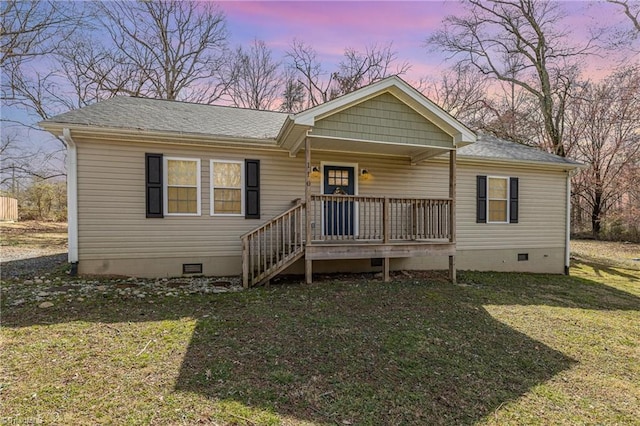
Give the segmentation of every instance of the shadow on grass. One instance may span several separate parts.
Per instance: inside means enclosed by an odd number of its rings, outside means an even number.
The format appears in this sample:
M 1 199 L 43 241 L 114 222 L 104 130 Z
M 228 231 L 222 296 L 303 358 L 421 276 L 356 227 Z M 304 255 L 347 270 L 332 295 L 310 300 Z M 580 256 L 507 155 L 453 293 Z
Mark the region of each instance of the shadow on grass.
M 429 424 L 472 423 L 485 417 L 506 402 L 517 398 L 575 363 L 572 359 L 494 319 L 482 306 L 488 304 L 528 304 L 575 307 L 603 310 L 640 310 L 640 299 L 628 293 L 584 279 L 551 275 L 461 273 L 460 286 L 408 278 L 388 284 L 363 280 L 319 282 L 313 285 L 285 285 L 234 294 L 192 296 L 176 299 L 162 299 L 151 305 L 139 300 L 107 298 L 91 305 L 79 304 L 55 311 L 32 309 L 5 313 L 4 325 L 10 327 L 67 322 L 77 320 L 107 323 L 167 320 L 188 317 L 199 318 L 175 383 L 175 390 L 202 394 L 214 400 L 232 401 L 296 419 L 323 423 L 386 424 L 410 423 Z
M 605 264 L 595 259 L 584 257 L 574 258 L 573 263 L 577 266 L 585 266 L 593 269 L 595 274 L 600 277 L 602 277 L 603 273 L 628 279 L 634 281 L 640 281 L 640 270 L 612 264 Z
M 537 305 L 578 308 L 596 310 L 640 310 L 640 298 L 633 294 L 602 283 L 578 277 L 570 277 L 557 275 L 477 272 L 463 272 L 460 277 L 459 282 L 467 286 L 466 296 L 471 303 L 476 303 L 500 305 Z M 640 270 L 636 275 L 631 270 L 629 274 L 620 274 L 618 269 L 611 270 L 607 267 L 599 266 L 599 270 L 632 281 L 640 280 Z

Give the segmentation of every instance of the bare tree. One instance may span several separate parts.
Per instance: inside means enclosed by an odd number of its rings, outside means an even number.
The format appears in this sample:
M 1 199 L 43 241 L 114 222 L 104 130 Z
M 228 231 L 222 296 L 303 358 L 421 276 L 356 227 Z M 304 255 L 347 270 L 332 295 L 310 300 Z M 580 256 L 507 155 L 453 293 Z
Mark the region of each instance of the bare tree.
M 640 51 L 640 46 L 636 43 L 640 42 L 640 2 L 633 0 L 606 0 L 610 3 L 616 6 L 616 10 L 623 15 L 622 21 L 616 23 L 608 29 L 610 33 L 609 38 L 609 49 L 618 53 L 626 51 L 635 57 Z M 622 56 L 622 63 L 629 61 L 629 54 Z
M 640 68 L 625 68 L 598 84 L 587 84 L 572 108 L 572 137 L 576 138 L 575 145 L 576 149 L 575 156 L 589 165 L 589 168 L 576 177 L 574 181 L 577 201 L 586 203 L 591 215 L 592 232 L 596 239 L 600 235 L 603 219 L 611 209 L 617 205 L 624 194 L 631 194 L 638 184 L 637 177 L 629 179 L 631 170 L 637 170 L 637 166 L 640 162 Z
M 295 39 L 286 56 L 289 60 L 289 66 L 297 75 L 297 80 L 304 89 L 308 108 L 325 102 L 391 75 L 403 75 L 411 68 L 407 62 L 398 63 L 397 52 L 393 50 L 391 43 L 383 46 L 373 45 L 366 47 L 364 53 L 351 48 L 346 48 L 343 57 L 335 71 L 327 71 L 319 61 L 317 55 L 313 47 Z
M 591 51 L 591 43 L 576 48 L 568 43 L 567 33 L 561 28 L 563 15 L 557 3 L 532 0 L 467 0 L 468 15 L 462 17 L 450 16 L 445 19 L 444 28 L 436 32 L 427 39 L 427 43 L 459 57 L 458 63 L 472 66 L 487 76 L 519 86 L 536 98 L 543 121 L 546 139 L 550 149 L 558 155 L 565 156 L 566 152 L 563 139 L 565 107 L 578 71 L 579 58 Z
M 40 148 L 33 149 L 20 144 L 17 133 L 11 130 L 3 129 L 3 134 L 0 143 L 0 188 L 5 189 L 15 195 L 20 189 L 25 187 L 27 182 L 34 178 L 44 181 L 53 179 L 65 176 L 65 172 L 61 171 L 60 164 L 63 160 L 60 155 L 60 151 L 51 152 Z
M 426 77 L 420 80 L 417 84 L 418 89 L 423 92 L 443 109 L 468 126 L 475 129 L 481 129 L 486 121 L 487 107 L 490 102 L 488 93 L 489 83 L 488 78 L 474 68 L 467 65 L 456 64 L 443 71 L 438 79 Z
M 637 36 L 640 35 L 640 5 L 637 1 L 621 0 L 606 0 L 610 3 L 618 5 L 622 7 L 622 10 L 625 15 L 630 21 L 635 31 L 635 37 L 639 37 Z
M 336 84 L 333 89 L 332 97 L 336 97 L 353 91 L 363 86 L 379 80 L 391 75 L 400 75 L 405 73 L 411 68 L 407 62 L 398 63 L 397 52 L 392 49 L 392 43 L 383 46 L 373 45 L 365 47 L 364 52 L 360 52 L 352 48 L 346 48 L 344 52 L 344 57 L 340 62 L 337 71 L 333 73 L 332 77 Z
M 457 63 L 442 72 L 438 79 L 424 78 L 418 83 L 417 87 L 441 107 L 472 129 L 523 144 L 537 146 L 542 144 L 539 137 L 543 130 L 535 99 L 530 94 L 520 87 L 508 82 L 496 82 L 473 66 Z
M 329 91 L 332 81 L 330 73 L 324 70 L 313 47 L 298 40 L 294 40 L 290 49 L 285 55 L 289 60 L 289 66 L 297 75 L 297 82 L 304 88 L 307 108 L 313 106 L 329 101 Z
M 112 2 L 96 2 L 95 6 L 101 17 L 102 29 L 107 31 L 111 44 L 93 51 L 89 46 L 82 46 L 83 52 L 78 57 L 85 79 L 112 95 L 122 93 L 148 97 L 206 103 L 211 103 L 219 99 L 225 89 L 223 81 L 219 77 L 225 60 L 227 39 L 225 16 L 215 4 L 207 2 L 202 3 L 173 0 L 134 2 L 120 0 Z
M 6 0 L 2 2 L 0 11 L 2 23 L 0 34 L 1 48 L 0 65 L 5 66 L 11 60 L 15 65 L 23 61 L 51 53 L 56 49 L 59 44 L 67 36 L 71 34 L 82 17 L 77 12 L 72 5 L 65 5 L 59 2 L 36 0 L 27 1 L 15 0 Z
M 280 69 L 281 63 L 273 59 L 272 52 L 262 40 L 255 39 L 248 49 L 238 46 L 229 60 L 227 69 L 223 76 L 226 83 L 228 94 L 235 106 L 264 110 L 273 108 L 280 93 L 282 81 Z
M 287 69 L 284 74 L 283 91 L 281 95 L 282 99 L 280 110 L 284 112 L 295 113 L 302 111 L 304 109 L 305 101 L 305 88 L 302 83 L 297 80 L 294 73 L 291 69 Z
M 41 48 L 37 61 L 30 64 L 9 58 L 7 64 L 16 66 L 3 66 L 3 73 L 9 74 L 2 84 L 4 105 L 23 109 L 40 119 L 46 119 L 63 111 L 77 108 L 119 94 L 208 102 L 215 100 L 221 95 L 223 86 L 218 76 L 225 55 L 226 33 L 224 15 L 211 3 L 200 5 L 190 2 L 171 1 L 151 2 L 132 2 L 120 1 L 115 3 L 59 3 L 71 9 L 64 9 L 57 3 L 32 2 L 44 10 L 72 16 L 76 26 L 70 27 L 68 22 L 46 20 L 49 40 L 41 46 L 55 46 L 55 50 Z M 11 10 L 18 14 L 17 22 L 31 22 L 32 9 L 23 6 L 28 2 L 19 2 Z M 109 33 L 109 39 L 104 44 L 95 34 Z M 89 15 L 94 19 L 86 19 L 92 26 L 81 20 Z M 30 122 L 20 123 L 34 129 Z
M 18 108 L 28 113 L 28 119 L 24 119 L 24 113 L 17 117 L 4 113 L 1 120 L 4 131 L 15 128 L 20 129 L 3 140 L 15 157 L 11 162 L 11 175 L 27 174 L 44 179 L 64 175 L 63 163 L 59 161 L 63 156 L 64 143 L 60 138 L 55 138 L 60 143 L 53 146 L 42 146 L 36 149 L 29 146 L 19 146 L 17 135 L 26 135 L 42 131 L 33 125 L 34 119 L 46 119 L 54 113 L 67 109 L 58 102 L 65 97 L 64 82 L 56 79 L 57 62 L 55 58 L 62 46 L 78 32 L 87 29 L 88 15 L 86 8 L 81 3 L 37 0 L 27 1 L 12 0 L 2 3 L 2 94 L 1 98 L 3 107 Z M 47 142 L 55 139 L 50 136 L 46 136 Z M 26 157 L 30 161 L 15 161 Z
M 83 9 L 72 2 L 68 3 L 38 0 L 27 1 L 9 0 L 2 3 L 1 10 L 2 25 L 0 37 L 1 45 L 2 98 L 3 103 L 19 100 L 23 95 L 18 87 L 23 84 L 34 71 L 43 67 L 42 62 L 48 57 L 56 53 L 62 44 L 75 33 L 85 20 L 86 15 Z M 29 65 L 34 65 L 28 70 L 24 69 Z

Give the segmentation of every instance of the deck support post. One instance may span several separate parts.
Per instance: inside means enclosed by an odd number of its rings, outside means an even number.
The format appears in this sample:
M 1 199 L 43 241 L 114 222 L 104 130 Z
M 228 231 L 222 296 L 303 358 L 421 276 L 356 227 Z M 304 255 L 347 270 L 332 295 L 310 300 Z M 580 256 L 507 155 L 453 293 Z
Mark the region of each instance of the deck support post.
M 384 257 L 383 262 L 383 268 L 384 282 L 389 282 L 390 280 L 390 258 L 388 257 Z
M 305 245 L 310 246 L 312 237 L 311 218 L 311 190 L 310 186 L 311 162 L 311 154 L 310 139 L 307 135 L 304 142 L 305 146 L 305 239 Z M 312 284 L 312 261 L 306 257 L 306 249 L 305 251 L 305 280 L 307 284 Z
M 449 278 L 452 283 L 452 284 L 456 284 L 457 281 L 456 272 L 455 260 L 455 256 L 449 256 Z
M 308 259 L 305 258 L 305 280 L 306 284 L 312 284 L 312 260 Z
M 456 167 L 456 149 L 450 150 L 449 161 L 449 198 L 451 199 L 449 215 L 449 241 L 455 245 L 456 241 L 456 174 L 457 176 Z M 453 256 L 449 256 L 449 278 L 454 285 L 456 282 L 456 276 L 455 253 Z

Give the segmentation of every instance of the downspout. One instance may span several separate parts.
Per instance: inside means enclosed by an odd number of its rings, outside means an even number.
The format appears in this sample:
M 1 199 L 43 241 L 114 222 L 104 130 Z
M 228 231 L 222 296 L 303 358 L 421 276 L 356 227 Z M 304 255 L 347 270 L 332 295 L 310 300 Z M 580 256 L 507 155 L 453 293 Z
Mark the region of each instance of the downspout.
M 571 220 L 571 179 L 578 171 L 578 169 L 574 169 L 567 172 L 566 185 L 566 219 L 565 242 L 565 256 L 564 275 L 570 275 L 570 242 Z
M 71 265 L 70 275 L 75 276 L 78 270 L 78 211 L 77 188 L 77 149 L 76 144 L 71 135 L 70 129 L 64 127 L 63 132 L 63 139 L 67 146 L 67 208 L 68 230 L 68 261 Z

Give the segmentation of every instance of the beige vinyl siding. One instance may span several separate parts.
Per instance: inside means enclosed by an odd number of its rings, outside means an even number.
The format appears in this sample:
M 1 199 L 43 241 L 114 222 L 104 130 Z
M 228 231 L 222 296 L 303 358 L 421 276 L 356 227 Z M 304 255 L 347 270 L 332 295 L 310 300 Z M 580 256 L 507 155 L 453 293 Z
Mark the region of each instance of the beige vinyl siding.
M 155 145 L 128 143 L 97 143 L 82 141 L 78 143 L 79 219 L 79 259 L 111 259 L 133 257 L 210 256 L 241 255 L 240 235 L 255 227 L 289 207 L 292 199 L 304 195 L 304 165 L 302 159 L 290 159 L 286 153 L 251 152 L 166 145 Z M 161 153 L 167 156 L 176 156 L 201 159 L 201 215 L 188 217 L 173 216 L 156 219 L 145 217 L 145 181 L 144 156 L 146 152 Z M 248 158 L 261 160 L 261 180 L 262 220 L 250 220 L 243 217 L 210 217 L 210 159 L 225 159 L 242 161 Z
M 319 167 L 321 162 L 325 164 L 358 163 L 357 175 L 361 169 L 367 169 L 370 175 L 369 179 L 365 180 L 358 178 L 357 186 L 359 195 L 372 196 L 405 197 L 429 197 L 436 198 L 448 196 L 448 170 L 438 165 L 423 164 L 411 166 L 409 159 L 390 157 L 378 157 L 371 155 L 339 154 L 323 152 L 319 153 L 312 152 L 311 163 Z M 312 193 L 320 193 L 321 178 L 312 179 Z
M 406 144 L 446 147 L 452 147 L 453 138 L 405 104 L 390 94 L 386 93 L 315 122 L 313 136 L 323 136 Z
M 457 250 L 513 249 L 523 247 L 530 248 L 563 248 L 565 243 L 566 173 L 559 171 L 540 171 L 523 168 L 468 165 L 463 163 L 458 166 L 457 189 Z M 476 223 L 476 175 L 519 177 L 519 223 Z
M 140 275 L 181 275 L 181 263 L 205 262 L 205 274 L 215 275 L 240 273 L 241 236 L 289 208 L 294 199 L 304 197 L 304 155 L 291 159 L 287 152 L 149 144 L 130 142 L 94 142 L 79 140 L 78 145 L 78 161 L 79 257 L 81 270 L 86 273 L 134 273 Z M 472 257 L 474 251 L 505 250 L 564 248 L 565 191 L 566 173 L 559 171 L 542 171 L 516 167 L 503 167 L 470 165 L 462 160 L 458 166 L 457 193 L 457 228 L 458 250 Z M 412 166 L 407 158 L 312 152 L 311 161 L 314 166 L 332 163 L 356 163 L 359 169 L 366 168 L 370 173 L 370 180 L 358 180 L 358 194 L 364 195 L 447 198 L 448 194 L 448 163 L 443 161 L 432 161 Z M 201 216 L 145 218 L 145 153 L 201 159 Z M 238 217 L 210 216 L 210 159 L 231 160 L 259 159 L 261 163 L 261 220 L 255 220 Z M 476 178 L 477 174 L 519 177 L 519 224 L 475 224 L 476 204 Z M 320 193 L 321 178 L 312 179 L 311 193 Z M 141 259 L 138 267 L 133 259 Z
M 116 142 L 104 143 L 80 141 L 78 145 L 79 217 L 79 261 L 90 259 L 124 259 L 132 257 L 150 258 L 224 256 L 241 255 L 241 235 L 253 229 L 290 207 L 294 198 L 304 198 L 304 157 L 290 158 L 286 152 L 216 149 L 182 146 Z M 161 153 L 167 156 L 201 159 L 201 216 L 152 218 L 145 218 L 145 182 L 144 153 Z M 446 197 L 448 188 L 446 181 L 447 172 L 445 168 L 425 165 L 411 166 L 408 159 L 323 153 L 312 153 L 312 164 L 320 166 L 321 162 L 341 162 L 358 163 L 359 168 L 367 168 L 371 174 L 371 180 L 359 180 L 359 193 L 363 195 L 411 196 L 420 197 Z M 254 220 L 237 217 L 210 216 L 210 159 L 244 160 L 248 158 L 261 160 L 261 220 Z M 320 193 L 321 179 L 314 179 L 312 183 L 312 193 Z

